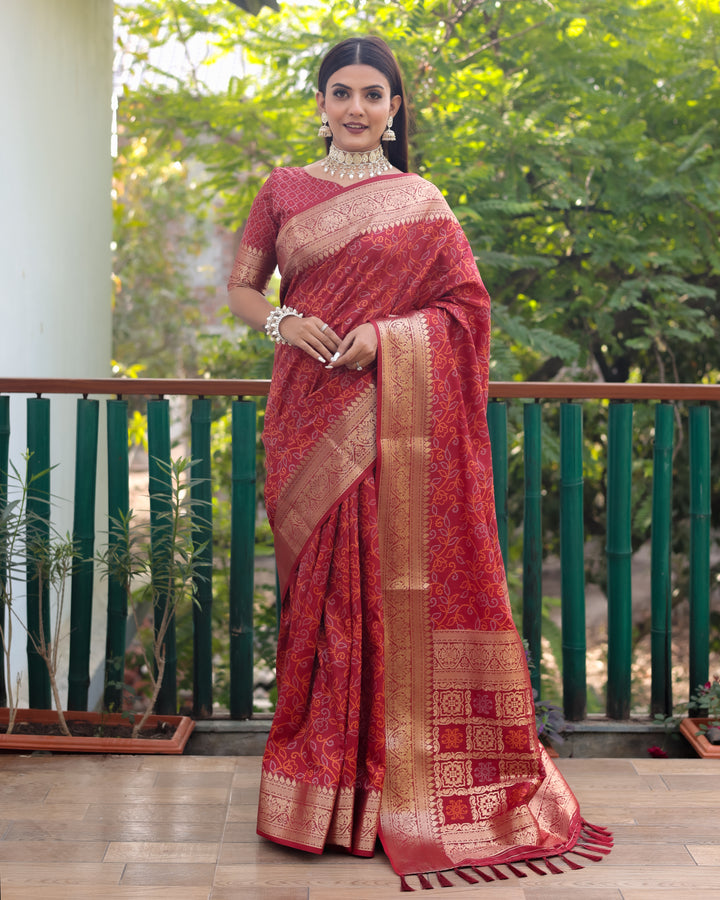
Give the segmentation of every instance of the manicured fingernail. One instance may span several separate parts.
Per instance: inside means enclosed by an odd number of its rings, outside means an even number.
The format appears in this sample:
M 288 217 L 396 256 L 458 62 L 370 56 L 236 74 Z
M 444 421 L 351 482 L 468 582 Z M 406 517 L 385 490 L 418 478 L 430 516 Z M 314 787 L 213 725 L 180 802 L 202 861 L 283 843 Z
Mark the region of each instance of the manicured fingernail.
M 330 361 L 332 362 L 336 361 L 339 357 L 340 356 L 340 352 L 338 351 L 336 351 L 333 356 L 332 356 Z
M 325 358 L 322 356 L 318 356 L 318 360 L 322 363 L 325 364 L 326 362 Z

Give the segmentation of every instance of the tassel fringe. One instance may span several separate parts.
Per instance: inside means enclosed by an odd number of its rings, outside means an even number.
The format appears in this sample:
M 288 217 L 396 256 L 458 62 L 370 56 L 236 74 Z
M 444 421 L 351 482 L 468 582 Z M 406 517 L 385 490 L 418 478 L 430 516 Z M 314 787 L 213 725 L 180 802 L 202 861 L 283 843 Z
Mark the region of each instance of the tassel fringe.
M 614 841 L 611 835 L 601 835 L 595 832 L 589 832 L 584 829 L 581 833 L 581 838 L 590 843 L 610 848 L 614 845 Z
M 604 857 L 600 855 L 592 854 L 573 848 L 573 849 L 566 852 L 577 855 L 590 860 L 594 862 L 600 862 Z
M 494 865 L 490 865 L 489 867 L 491 871 L 497 880 L 507 880 L 510 878 L 505 874 Z
M 577 845 L 587 850 L 605 855 L 609 854 L 612 848 L 605 845 L 597 845 L 589 843 L 586 843 Z
M 460 868 L 455 868 L 454 871 L 459 877 L 463 879 L 467 882 L 471 884 L 478 884 L 478 879 L 469 874 L 465 872 Z
M 473 872 L 480 876 L 482 880 L 486 882 L 490 882 L 494 881 L 493 877 L 484 872 L 478 868 L 473 866 L 472 868 Z
M 586 828 L 601 834 L 610 836 L 613 834 L 607 829 L 602 826 L 598 826 L 591 823 L 584 819 L 582 819 L 582 825 Z
M 573 848 L 552 858 L 563 862 L 571 870 L 582 870 L 584 866 L 570 858 L 571 854 L 594 862 L 600 862 L 610 853 L 614 843 L 612 832 L 600 826 L 595 826 L 583 819 L 579 842 Z M 498 865 L 489 864 L 485 867 L 491 874 L 476 866 L 461 866 L 448 871 L 470 884 L 477 884 L 479 879 L 484 882 L 503 881 L 509 878 Z M 539 876 L 550 874 L 560 875 L 565 871 L 548 857 L 541 857 L 534 860 L 528 859 L 522 861 L 530 871 Z M 441 871 L 416 874 L 422 890 L 431 890 L 435 888 L 428 876 L 434 874 L 441 888 L 457 886 L 448 876 Z M 528 873 L 512 863 L 504 863 L 503 864 L 515 878 L 526 878 Z M 405 877 L 400 875 L 401 892 L 408 892 L 418 890 L 409 884 Z

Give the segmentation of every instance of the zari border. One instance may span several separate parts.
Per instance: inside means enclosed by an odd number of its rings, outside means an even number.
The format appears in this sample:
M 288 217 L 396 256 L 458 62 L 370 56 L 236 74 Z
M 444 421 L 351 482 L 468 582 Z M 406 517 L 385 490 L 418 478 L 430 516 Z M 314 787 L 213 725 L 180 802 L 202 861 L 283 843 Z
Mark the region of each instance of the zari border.
M 258 809 L 258 833 L 262 836 L 279 841 L 283 844 L 321 854 L 327 843 L 347 848 L 357 855 L 372 856 L 375 844 L 380 792 L 375 790 L 362 793 L 353 788 L 331 788 L 305 783 L 282 775 L 263 772 Z
M 284 280 L 334 254 L 356 237 L 404 223 L 442 219 L 457 220 L 442 195 L 434 185 L 416 174 L 374 180 L 356 185 L 325 201 L 316 204 L 292 217 L 280 230 L 277 241 L 278 264 Z
M 424 744 L 428 731 L 431 695 L 431 638 L 425 606 L 429 593 L 427 560 L 424 539 L 427 515 L 430 443 L 431 397 L 428 377 L 429 341 L 425 317 L 421 314 L 378 322 L 381 350 L 379 425 L 380 469 L 378 493 L 381 570 L 385 625 L 386 769 L 380 819 L 380 832 L 419 836 L 423 843 L 431 843 L 433 832 L 428 788 L 432 779 Z
M 262 293 L 266 290 L 275 267 L 275 260 L 274 255 L 246 245 L 241 244 L 235 260 L 228 284 L 230 290 L 239 287 L 249 287 Z
M 376 391 L 374 383 L 369 383 L 360 395 L 331 426 L 326 434 L 319 440 L 303 465 L 299 465 L 283 487 L 278 500 L 275 529 L 275 551 L 281 589 L 284 590 L 294 565 L 307 541 L 330 509 L 372 464 L 376 457 Z

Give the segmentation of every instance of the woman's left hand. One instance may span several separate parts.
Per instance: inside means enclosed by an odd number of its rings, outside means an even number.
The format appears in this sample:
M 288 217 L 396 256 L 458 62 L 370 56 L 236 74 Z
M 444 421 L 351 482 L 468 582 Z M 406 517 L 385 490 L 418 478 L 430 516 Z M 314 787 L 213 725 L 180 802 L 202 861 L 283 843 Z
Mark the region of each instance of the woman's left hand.
M 360 370 L 372 365 L 377 359 L 377 334 L 373 325 L 368 323 L 364 323 L 351 330 L 342 340 L 335 355 L 332 359 L 328 367 L 335 368 L 343 366 L 351 370 Z

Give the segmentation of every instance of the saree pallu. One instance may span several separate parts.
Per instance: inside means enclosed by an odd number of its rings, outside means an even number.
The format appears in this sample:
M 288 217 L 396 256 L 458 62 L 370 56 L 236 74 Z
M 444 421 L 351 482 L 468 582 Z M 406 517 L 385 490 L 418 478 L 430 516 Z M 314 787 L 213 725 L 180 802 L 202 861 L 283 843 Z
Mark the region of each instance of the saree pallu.
M 378 334 L 378 366 L 369 371 L 328 370 L 295 347 L 277 348 L 263 438 L 267 449 L 266 505 L 274 533 L 283 600 L 277 662 L 278 702 L 262 765 L 258 834 L 314 853 L 333 843 L 359 855 L 372 855 L 378 833 L 394 869 L 402 875 L 552 856 L 568 851 L 579 839 L 583 822 L 574 796 L 537 741 L 531 688 L 522 644 L 512 621 L 497 534 L 486 414 L 490 321 L 488 297 L 463 232 L 437 189 L 413 174 L 384 176 L 345 189 L 321 183 L 326 199 L 312 200 L 316 181 L 301 170 L 277 170 L 275 193 L 287 199 L 289 182 L 298 190 L 289 213 L 274 216 L 282 301 L 329 323 L 341 336 L 361 322 L 373 322 Z M 263 246 L 252 247 L 252 235 L 239 258 L 262 270 Z

